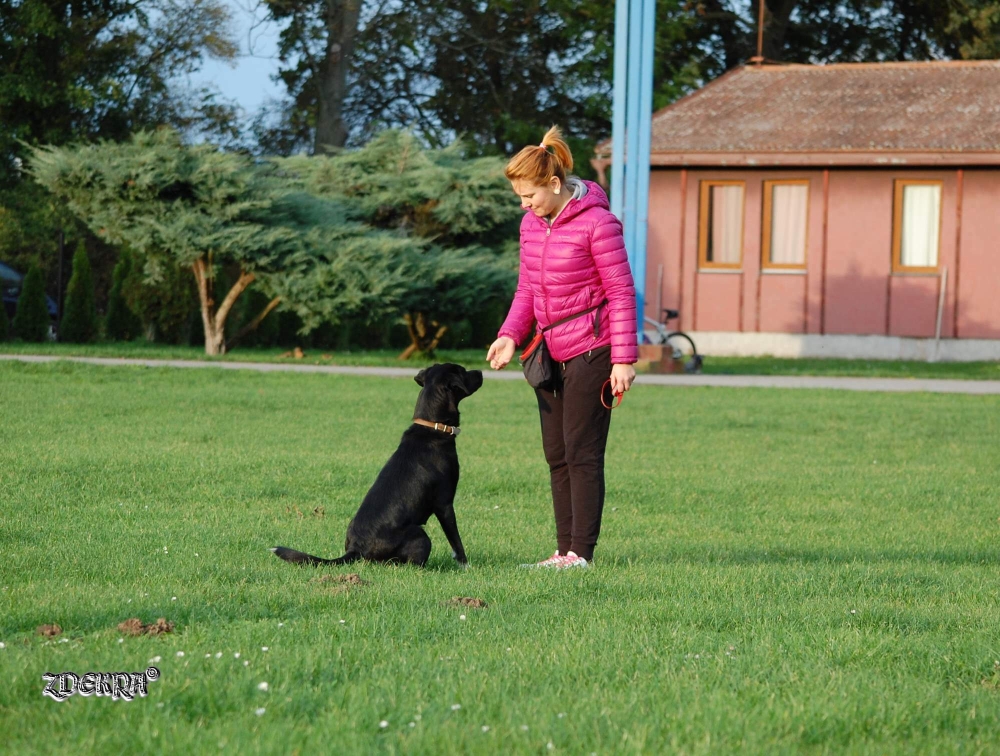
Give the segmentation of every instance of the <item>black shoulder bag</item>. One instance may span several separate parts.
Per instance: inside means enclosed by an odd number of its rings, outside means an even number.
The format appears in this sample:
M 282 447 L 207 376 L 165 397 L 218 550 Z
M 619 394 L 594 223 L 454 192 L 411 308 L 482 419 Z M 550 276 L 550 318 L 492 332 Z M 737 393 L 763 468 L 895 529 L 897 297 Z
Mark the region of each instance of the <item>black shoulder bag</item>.
M 538 331 L 535 336 L 522 353 L 519 359 L 526 381 L 534 388 L 549 391 L 555 390 L 559 385 L 555 365 L 548 351 L 544 338 L 544 334 L 553 328 L 598 310 L 608 302 L 604 300 L 597 305 L 586 310 L 561 319 Z M 594 337 L 598 336 L 600 319 L 595 317 L 594 328 Z

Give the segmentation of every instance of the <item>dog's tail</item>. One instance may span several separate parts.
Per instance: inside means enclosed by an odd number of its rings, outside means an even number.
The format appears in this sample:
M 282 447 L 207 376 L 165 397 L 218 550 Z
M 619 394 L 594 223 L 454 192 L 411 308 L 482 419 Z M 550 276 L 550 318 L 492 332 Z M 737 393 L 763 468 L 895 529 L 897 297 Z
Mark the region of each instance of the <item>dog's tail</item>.
M 361 559 L 361 555 L 355 552 L 350 551 L 341 557 L 334 559 L 325 559 L 311 555 L 285 547 L 280 546 L 270 549 L 274 554 L 285 561 L 302 565 L 315 566 L 328 564 L 331 565 L 338 565 L 349 564 Z

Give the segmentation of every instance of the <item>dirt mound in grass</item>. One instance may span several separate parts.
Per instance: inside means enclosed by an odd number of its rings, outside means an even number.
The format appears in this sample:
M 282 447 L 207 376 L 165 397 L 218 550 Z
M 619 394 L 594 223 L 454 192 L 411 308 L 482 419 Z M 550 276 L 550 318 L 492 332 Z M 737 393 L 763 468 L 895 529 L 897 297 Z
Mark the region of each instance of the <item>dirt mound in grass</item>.
M 349 585 L 364 585 L 368 583 L 355 573 L 347 573 L 349 574 L 324 575 L 313 578 L 309 581 L 315 583 L 327 583 Z
M 42 636 L 50 638 L 58 636 L 62 633 L 62 628 L 57 624 L 40 625 L 36 630 Z
M 174 623 L 161 618 L 150 624 L 143 624 L 139 618 L 131 618 L 118 625 L 117 629 L 124 634 L 133 636 L 146 635 L 158 635 L 174 631 Z
M 488 606 L 487 602 L 483 599 L 470 597 L 460 597 L 456 596 L 443 604 L 449 607 L 483 608 L 487 608 Z

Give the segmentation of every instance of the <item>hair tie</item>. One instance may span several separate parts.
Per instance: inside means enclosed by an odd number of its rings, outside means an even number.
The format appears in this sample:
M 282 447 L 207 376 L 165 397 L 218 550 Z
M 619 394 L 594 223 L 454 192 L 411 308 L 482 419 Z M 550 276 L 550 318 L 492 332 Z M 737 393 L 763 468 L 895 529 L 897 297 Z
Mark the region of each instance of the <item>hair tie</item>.
M 544 143 L 544 142 L 539 144 L 539 147 L 543 149 L 543 150 L 547 150 L 546 146 Z

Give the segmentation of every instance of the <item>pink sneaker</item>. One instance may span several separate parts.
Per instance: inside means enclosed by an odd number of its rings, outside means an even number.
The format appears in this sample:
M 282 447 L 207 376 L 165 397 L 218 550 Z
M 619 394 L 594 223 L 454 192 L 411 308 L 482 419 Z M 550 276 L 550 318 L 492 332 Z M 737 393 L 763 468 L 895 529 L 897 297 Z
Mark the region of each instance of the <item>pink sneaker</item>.
M 534 563 L 523 564 L 519 566 L 523 568 L 553 568 L 559 565 L 562 561 L 566 559 L 566 555 L 560 555 L 558 549 L 552 556 L 547 559 Z
M 558 563 L 553 565 L 556 569 L 564 569 L 580 567 L 581 568 L 586 568 L 591 566 L 590 562 L 584 558 L 579 556 L 572 551 L 568 551 L 566 555 L 560 557 Z

